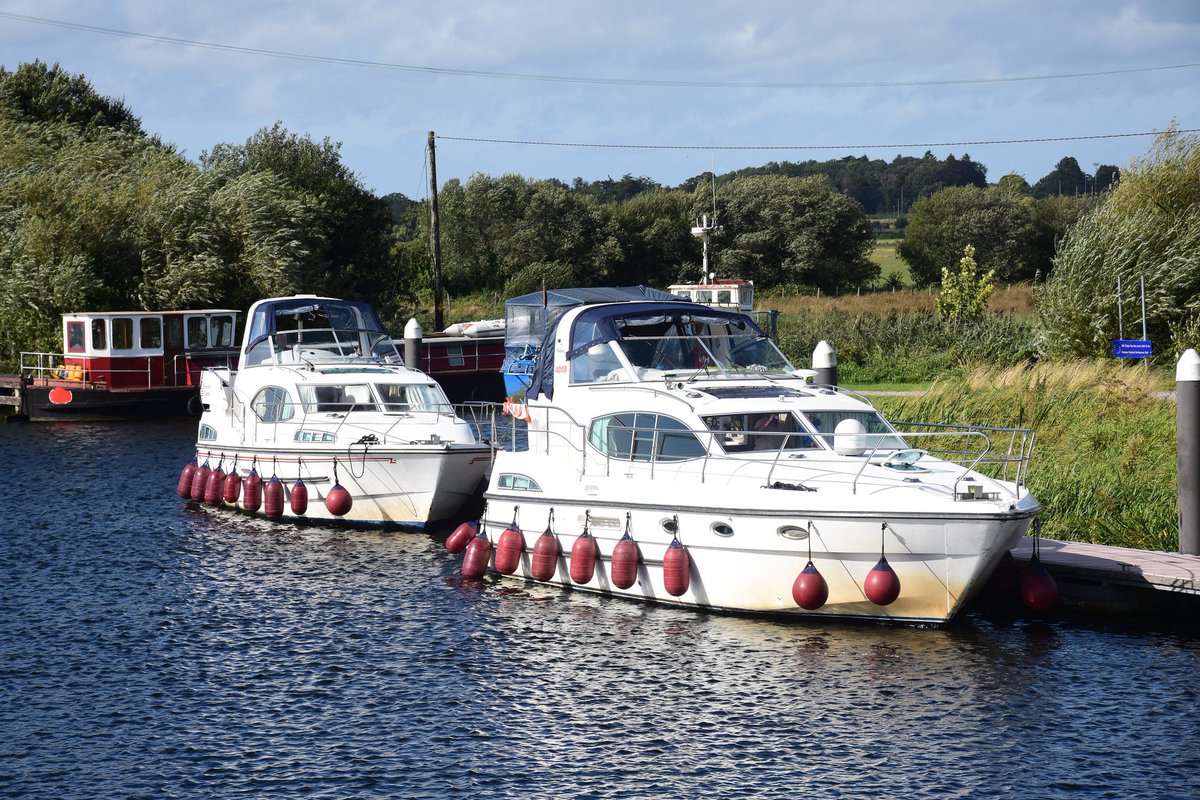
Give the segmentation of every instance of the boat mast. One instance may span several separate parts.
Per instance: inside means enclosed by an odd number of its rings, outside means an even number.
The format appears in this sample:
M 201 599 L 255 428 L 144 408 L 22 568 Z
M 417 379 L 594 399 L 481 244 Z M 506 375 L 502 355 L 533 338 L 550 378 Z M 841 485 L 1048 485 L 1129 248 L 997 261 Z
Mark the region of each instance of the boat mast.
M 702 272 L 700 284 L 705 285 L 715 278 L 715 273 L 711 273 L 709 269 L 709 244 L 711 235 L 722 230 L 716 221 L 716 207 L 715 174 L 712 174 L 713 206 L 713 213 L 710 221 L 709 214 L 702 215 L 699 225 L 691 229 L 692 235 L 700 237 L 702 242 Z

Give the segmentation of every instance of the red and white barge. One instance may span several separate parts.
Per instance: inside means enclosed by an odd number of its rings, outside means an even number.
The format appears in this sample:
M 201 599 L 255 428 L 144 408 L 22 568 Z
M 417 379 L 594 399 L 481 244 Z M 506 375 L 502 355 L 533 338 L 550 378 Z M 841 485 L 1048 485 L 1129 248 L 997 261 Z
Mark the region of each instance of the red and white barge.
M 19 375 L 0 378 L 16 408 L 16 418 L 41 421 L 127 420 L 200 414 L 199 388 L 201 372 L 210 367 L 237 367 L 239 312 L 225 308 L 178 311 L 125 311 L 69 313 L 63 316 L 63 349 L 61 353 L 21 352 Z

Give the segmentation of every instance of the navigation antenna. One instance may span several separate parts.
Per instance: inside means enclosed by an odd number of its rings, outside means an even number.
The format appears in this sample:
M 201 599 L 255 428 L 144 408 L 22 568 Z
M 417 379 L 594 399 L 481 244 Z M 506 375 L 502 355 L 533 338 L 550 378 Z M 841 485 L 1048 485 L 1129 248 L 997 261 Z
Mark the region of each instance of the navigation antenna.
M 702 274 L 700 284 L 704 285 L 715 279 L 715 273 L 709 271 L 709 243 L 711 235 L 721 231 L 722 227 L 716 223 L 716 201 L 715 174 L 712 174 L 713 212 L 711 219 L 707 214 L 701 216 L 699 225 L 691 229 L 692 235 L 700 237 L 702 242 Z

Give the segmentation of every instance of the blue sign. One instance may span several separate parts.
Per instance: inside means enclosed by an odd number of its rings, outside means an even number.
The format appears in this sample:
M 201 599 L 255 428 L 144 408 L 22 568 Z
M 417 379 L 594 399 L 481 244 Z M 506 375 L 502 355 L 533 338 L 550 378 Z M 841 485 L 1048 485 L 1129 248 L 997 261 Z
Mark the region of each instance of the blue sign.
M 1112 356 L 1118 358 L 1147 358 L 1151 356 L 1151 340 L 1112 340 Z

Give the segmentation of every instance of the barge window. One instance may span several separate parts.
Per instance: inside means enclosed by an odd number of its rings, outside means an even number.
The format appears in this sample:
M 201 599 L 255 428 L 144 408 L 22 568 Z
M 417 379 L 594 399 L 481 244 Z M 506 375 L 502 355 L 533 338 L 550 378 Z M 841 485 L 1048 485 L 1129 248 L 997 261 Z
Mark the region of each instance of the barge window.
M 167 347 L 173 350 L 179 350 L 183 348 L 183 319 L 179 316 L 168 316 L 165 321 L 165 339 Z
M 235 327 L 233 318 L 230 314 L 211 317 L 211 338 L 212 346 L 217 347 L 228 348 L 233 346 L 234 331 Z
M 130 318 L 114 318 L 112 321 L 112 350 L 129 350 L 133 348 L 133 320 Z
M 105 320 L 101 319 L 96 319 L 91 322 L 92 345 L 92 349 L 102 351 L 107 350 L 107 338 L 106 333 Z
M 144 350 L 159 350 L 162 346 L 162 329 L 161 320 L 156 317 L 141 318 L 139 322 L 140 330 L 140 348 Z
M 287 391 L 281 387 L 267 386 L 258 392 L 252 404 L 252 409 L 260 421 L 267 423 L 282 422 L 293 418 L 295 411 L 295 407 L 291 398 Z
M 187 335 L 186 344 L 187 348 L 206 348 L 209 346 L 208 329 L 208 321 L 205 317 L 194 316 L 186 318 L 186 331 Z
M 83 322 L 75 321 L 67 322 L 67 350 L 74 353 L 85 352 L 86 348 L 85 330 Z
M 624 413 L 597 418 L 591 424 L 589 440 L 593 447 L 611 458 L 634 461 L 678 461 L 707 455 L 704 446 L 681 421 L 666 416 L 646 413 Z

